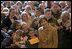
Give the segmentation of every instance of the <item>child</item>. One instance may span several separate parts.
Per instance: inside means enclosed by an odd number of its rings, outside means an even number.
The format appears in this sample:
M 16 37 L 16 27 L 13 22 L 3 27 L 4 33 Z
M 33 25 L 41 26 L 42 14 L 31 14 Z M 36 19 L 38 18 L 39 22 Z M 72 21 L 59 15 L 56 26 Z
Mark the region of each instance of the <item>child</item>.
M 24 35 L 22 30 L 17 30 L 12 36 L 13 40 L 13 44 L 11 44 L 11 47 L 14 48 L 26 48 L 25 45 L 25 40 L 26 42 L 28 37 L 25 35 Z
M 25 35 L 29 34 L 28 33 L 28 27 L 27 23 L 21 22 L 23 23 L 22 26 L 22 30 L 23 30 Z
M 38 23 L 36 19 L 34 19 L 31 25 L 31 27 L 35 29 L 36 30 L 38 30 L 39 26 L 38 28 Z
M 26 43 L 27 48 L 38 48 L 38 43 L 32 44 L 29 42 L 29 40 L 37 38 L 35 35 L 34 30 L 33 28 L 29 28 L 29 33 L 27 34 L 31 37 L 29 37 L 27 42 Z

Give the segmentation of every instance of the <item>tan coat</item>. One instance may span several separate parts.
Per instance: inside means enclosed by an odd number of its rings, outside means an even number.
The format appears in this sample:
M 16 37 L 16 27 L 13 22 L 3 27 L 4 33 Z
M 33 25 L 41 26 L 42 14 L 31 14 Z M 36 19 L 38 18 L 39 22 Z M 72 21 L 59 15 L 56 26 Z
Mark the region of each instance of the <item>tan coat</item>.
M 58 44 L 58 37 L 57 30 L 53 27 L 49 25 L 47 30 L 39 30 L 40 34 L 39 32 L 39 39 L 40 41 L 38 45 L 38 48 L 57 48 Z
M 28 27 L 30 27 L 32 23 L 32 18 L 28 18 L 28 22 L 26 23 L 28 23 Z

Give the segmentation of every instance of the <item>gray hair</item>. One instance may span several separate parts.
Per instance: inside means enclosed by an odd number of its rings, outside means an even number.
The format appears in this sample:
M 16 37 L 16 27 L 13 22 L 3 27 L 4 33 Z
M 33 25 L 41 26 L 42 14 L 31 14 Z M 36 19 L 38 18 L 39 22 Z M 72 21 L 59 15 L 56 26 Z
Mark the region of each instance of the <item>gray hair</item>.
M 52 12 L 51 11 L 51 9 L 47 8 L 45 9 L 44 10 L 44 14 L 48 11 Z

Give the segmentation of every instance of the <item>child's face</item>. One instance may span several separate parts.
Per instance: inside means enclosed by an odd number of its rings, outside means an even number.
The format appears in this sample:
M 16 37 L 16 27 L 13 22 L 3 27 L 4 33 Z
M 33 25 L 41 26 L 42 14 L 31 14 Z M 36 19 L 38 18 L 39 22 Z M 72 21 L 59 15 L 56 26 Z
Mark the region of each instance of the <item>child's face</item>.
M 28 32 L 28 30 L 27 25 L 22 25 L 22 29 L 26 32 Z
M 21 24 L 19 23 L 17 23 L 16 28 L 16 29 L 20 29 L 21 28 Z
M 23 28 L 24 32 L 28 32 L 28 28 L 24 28 L 24 30 Z
M 32 31 L 30 31 L 29 34 L 30 37 L 34 36 L 34 32 Z

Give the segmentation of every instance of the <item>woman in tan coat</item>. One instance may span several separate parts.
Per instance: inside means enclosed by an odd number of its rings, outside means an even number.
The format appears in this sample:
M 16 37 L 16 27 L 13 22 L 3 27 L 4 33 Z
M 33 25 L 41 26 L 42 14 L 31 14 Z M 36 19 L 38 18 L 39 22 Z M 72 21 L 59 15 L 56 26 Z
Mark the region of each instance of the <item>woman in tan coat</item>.
M 40 29 L 39 32 L 39 39 L 40 41 L 38 45 L 38 48 L 57 48 L 58 44 L 58 38 L 57 29 L 53 27 L 50 25 L 48 24 L 50 23 L 48 23 L 46 18 L 42 18 L 39 22 L 42 27 L 43 25 L 43 29 Z

